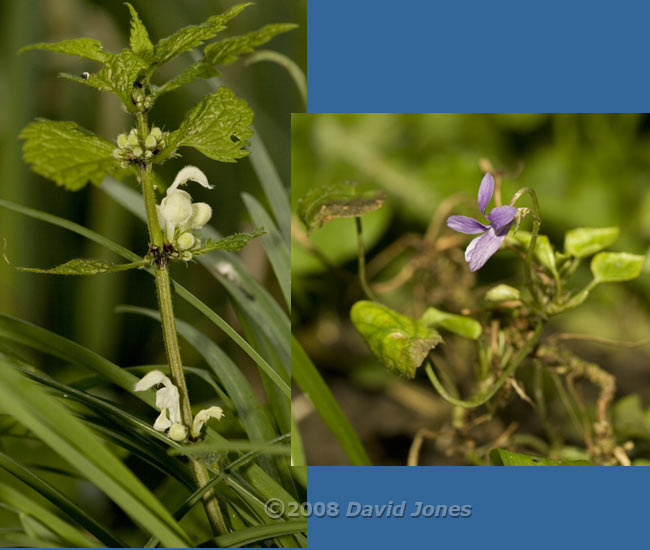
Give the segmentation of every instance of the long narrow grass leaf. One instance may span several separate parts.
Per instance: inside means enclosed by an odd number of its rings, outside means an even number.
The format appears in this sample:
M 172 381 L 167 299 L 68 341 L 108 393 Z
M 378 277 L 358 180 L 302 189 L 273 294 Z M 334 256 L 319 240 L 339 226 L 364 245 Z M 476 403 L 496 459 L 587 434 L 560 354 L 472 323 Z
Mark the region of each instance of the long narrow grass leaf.
M 36 384 L 23 376 L 4 361 L 0 359 L 0 398 L 6 411 L 35 433 L 47 445 L 81 472 L 116 503 L 129 516 L 146 530 L 157 535 L 164 544 L 171 546 L 186 546 L 190 544 L 189 538 L 167 510 L 130 470 L 96 438 L 92 431 L 71 415 L 64 406 L 48 395 Z
M 339 443 L 353 465 L 371 465 L 369 458 L 358 436 L 318 371 L 296 338 L 292 334 L 292 376 L 298 385 L 309 398 L 319 414 Z

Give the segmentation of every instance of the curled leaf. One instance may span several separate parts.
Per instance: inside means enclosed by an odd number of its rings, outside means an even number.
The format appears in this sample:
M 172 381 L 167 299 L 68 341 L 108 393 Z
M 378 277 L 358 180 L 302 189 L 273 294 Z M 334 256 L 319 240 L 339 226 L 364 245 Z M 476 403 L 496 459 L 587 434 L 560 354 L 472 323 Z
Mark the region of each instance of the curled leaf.
M 577 258 L 581 258 L 589 256 L 607 248 L 613 244 L 618 237 L 619 231 L 619 227 L 609 227 L 605 228 L 576 228 L 571 230 L 566 233 L 564 247 L 566 253 Z
M 591 268 L 595 281 L 600 282 L 610 282 L 625 281 L 633 279 L 639 276 L 643 268 L 645 256 L 625 253 L 601 252 L 592 258 Z
M 480 323 L 471 317 L 448 313 L 433 307 L 429 307 L 425 311 L 419 321 L 427 326 L 436 327 L 440 327 L 464 337 L 475 340 L 479 338 L 482 332 L 482 328 Z
M 348 181 L 343 183 L 317 187 L 309 191 L 298 203 L 298 215 L 310 232 L 321 227 L 333 219 L 345 217 L 357 217 L 381 208 L 385 198 L 385 191 L 370 185 Z
M 435 329 L 392 310 L 384 305 L 368 301 L 358 301 L 353 306 L 350 313 L 351 321 L 370 349 L 379 360 L 393 372 L 407 378 L 413 378 L 417 369 L 428 355 L 429 351 L 436 347 L 442 340 L 441 336 Z

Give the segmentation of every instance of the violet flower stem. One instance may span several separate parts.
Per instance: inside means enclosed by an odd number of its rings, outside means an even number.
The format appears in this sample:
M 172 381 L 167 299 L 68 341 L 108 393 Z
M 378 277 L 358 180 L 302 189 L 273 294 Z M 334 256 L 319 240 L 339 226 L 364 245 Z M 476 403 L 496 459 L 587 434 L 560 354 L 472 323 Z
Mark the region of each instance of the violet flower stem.
M 528 193 L 531 197 L 533 204 L 532 214 L 533 216 L 533 224 L 530 241 L 525 260 L 524 268 L 525 272 L 526 283 L 529 288 L 537 306 L 542 307 L 542 303 L 539 290 L 534 279 L 532 265 L 532 260 L 541 224 L 540 210 L 538 200 L 535 191 L 527 186 L 518 190 L 512 198 L 510 202 L 510 206 L 514 206 L 517 201 L 523 194 Z
M 358 267 L 360 283 L 363 291 L 370 300 L 374 301 L 378 301 L 375 295 L 371 289 L 367 281 L 365 257 L 365 249 L 363 239 L 361 217 L 355 217 L 356 230 L 357 234 L 358 254 Z

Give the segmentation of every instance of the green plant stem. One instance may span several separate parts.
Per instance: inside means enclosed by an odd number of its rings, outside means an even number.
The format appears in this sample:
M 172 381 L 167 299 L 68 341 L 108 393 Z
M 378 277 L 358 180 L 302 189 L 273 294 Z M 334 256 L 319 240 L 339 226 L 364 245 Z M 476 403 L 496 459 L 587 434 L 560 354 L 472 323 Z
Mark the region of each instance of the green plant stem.
M 155 279 L 164 343 L 172 381 L 179 391 L 181 418 L 189 433 L 191 429 L 193 419 L 176 330 L 172 299 L 168 264 L 165 256 L 160 256 L 160 260 L 155 262 Z M 158 222 L 151 164 L 147 164 L 141 168 L 140 175 L 147 218 L 147 223 L 151 242 L 162 253 L 164 242 L 162 231 Z M 203 503 L 211 526 L 215 534 L 224 534 L 228 532 L 221 510 L 214 491 L 207 491 L 203 498 Z M 190 463 L 196 485 L 199 489 L 209 483 L 210 475 L 205 465 L 190 457 Z M 148 126 L 146 115 L 138 113 L 138 128 L 141 141 L 145 139 L 148 134 Z
M 487 388 L 468 400 L 462 400 L 450 394 L 444 387 L 436 375 L 429 360 L 425 363 L 425 370 L 429 378 L 431 383 L 440 395 L 450 403 L 456 406 L 466 408 L 474 408 L 484 404 L 502 387 L 510 376 L 512 376 L 518 367 L 528 355 L 532 352 L 540 337 L 543 325 L 539 320 L 532 334 L 514 358 L 494 384 Z
M 355 217 L 355 222 L 357 235 L 358 251 L 358 267 L 360 283 L 363 291 L 370 300 L 374 301 L 378 301 L 375 295 L 371 289 L 367 281 L 365 257 L 365 249 L 363 239 L 361 217 Z
M 539 289 L 535 284 L 533 275 L 532 260 L 541 223 L 539 203 L 535 191 L 527 186 L 517 191 L 510 202 L 510 206 L 514 206 L 517 201 L 523 194 L 528 193 L 531 197 L 533 204 L 532 215 L 533 213 L 533 224 L 530 241 L 525 260 L 525 276 L 526 282 L 537 305 L 542 308 L 542 302 Z M 557 290 L 559 294 L 560 289 L 558 286 Z

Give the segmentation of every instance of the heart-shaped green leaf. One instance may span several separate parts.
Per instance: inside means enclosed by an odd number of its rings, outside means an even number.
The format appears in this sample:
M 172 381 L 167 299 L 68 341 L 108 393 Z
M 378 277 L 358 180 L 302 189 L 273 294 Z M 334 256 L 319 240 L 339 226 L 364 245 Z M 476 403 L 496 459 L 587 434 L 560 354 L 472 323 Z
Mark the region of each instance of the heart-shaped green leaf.
M 498 447 L 490 452 L 490 461 L 492 465 L 501 466 L 593 466 L 594 464 L 585 460 L 555 460 L 529 455 L 509 451 Z
M 433 307 L 428 307 L 420 319 L 420 323 L 424 324 L 431 327 L 440 327 L 464 337 L 475 340 L 479 338 L 482 332 L 482 328 L 480 323 L 470 317 L 448 313 Z
M 407 378 L 413 378 L 417 369 L 425 359 L 430 350 L 442 341 L 440 334 L 434 329 L 420 322 L 396 312 L 385 306 L 375 302 L 365 301 L 359 301 L 354 304 L 351 310 L 350 315 L 353 324 L 377 358 L 393 372 Z
M 586 257 L 605 249 L 612 245 L 618 237 L 619 231 L 619 227 L 608 227 L 606 228 L 576 228 L 567 232 L 565 236 L 564 248 L 566 253 L 578 258 Z
M 298 214 L 309 232 L 319 228 L 332 219 L 346 217 L 357 217 L 380 208 L 385 200 L 385 192 L 370 185 L 353 182 L 346 182 L 338 184 L 317 187 L 309 191 L 298 203 Z
M 639 276 L 642 270 L 644 263 L 644 256 L 627 253 L 602 252 L 594 256 L 591 262 L 591 270 L 597 282 L 610 282 L 625 281 L 633 279 Z

